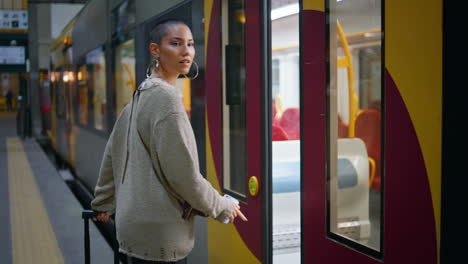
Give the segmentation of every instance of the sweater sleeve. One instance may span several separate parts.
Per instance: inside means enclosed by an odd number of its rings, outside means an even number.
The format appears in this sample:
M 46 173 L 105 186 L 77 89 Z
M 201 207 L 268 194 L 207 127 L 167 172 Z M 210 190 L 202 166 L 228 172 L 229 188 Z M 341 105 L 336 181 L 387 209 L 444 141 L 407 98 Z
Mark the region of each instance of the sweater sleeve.
M 193 131 L 185 113 L 172 113 L 156 124 L 151 137 L 151 154 L 154 163 L 159 163 L 165 180 L 169 187 L 187 202 L 194 208 L 212 217 L 221 222 L 225 220 L 231 213 L 234 208 L 234 204 L 229 200 L 221 196 L 203 176 L 199 173 L 198 156 Z
M 100 169 L 99 176 L 95 189 L 94 193 L 95 197 L 91 203 L 92 209 L 98 211 L 102 212 L 106 212 L 109 214 L 113 214 L 115 211 L 115 190 L 114 179 L 111 154 L 112 152 L 112 143 L 113 133 L 112 133 L 107 143 L 103 157 Z

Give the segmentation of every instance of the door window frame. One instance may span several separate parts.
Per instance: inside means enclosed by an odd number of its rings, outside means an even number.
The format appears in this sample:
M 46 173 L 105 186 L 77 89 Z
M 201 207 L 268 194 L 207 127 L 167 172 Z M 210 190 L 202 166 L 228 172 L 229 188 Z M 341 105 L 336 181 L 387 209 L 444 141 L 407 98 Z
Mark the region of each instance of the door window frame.
M 330 195 L 331 185 L 330 176 L 331 172 L 330 163 L 330 140 L 332 140 L 330 136 L 330 96 L 328 96 L 330 89 L 331 75 L 330 68 L 331 64 L 330 47 L 330 28 L 332 24 L 331 21 L 336 20 L 335 16 L 331 14 L 330 2 L 335 0 L 326 0 L 325 3 L 325 34 L 326 82 L 326 89 L 327 93 L 326 102 L 326 153 L 326 184 L 325 188 L 326 196 L 326 237 L 330 240 L 376 259 L 383 260 L 384 256 L 384 200 L 385 194 L 384 181 L 385 177 L 384 173 L 385 161 L 385 118 L 386 114 L 385 109 L 385 93 L 386 89 L 385 84 L 385 33 L 385 0 L 381 0 L 381 30 L 382 34 L 381 43 L 381 52 L 382 56 L 381 63 L 381 146 L 381 155 L 382 165 L 380 169 L 382 183 L 381 181 L 380 218 L 380 252 L 365 245 L 349 239 L 341 235 L 332 232 L 330 226 L 330 204 L 331 206 Z M 301 121 L 302 123 L 302 114 Z M 301 101 L 302 104 L 302 96 Z

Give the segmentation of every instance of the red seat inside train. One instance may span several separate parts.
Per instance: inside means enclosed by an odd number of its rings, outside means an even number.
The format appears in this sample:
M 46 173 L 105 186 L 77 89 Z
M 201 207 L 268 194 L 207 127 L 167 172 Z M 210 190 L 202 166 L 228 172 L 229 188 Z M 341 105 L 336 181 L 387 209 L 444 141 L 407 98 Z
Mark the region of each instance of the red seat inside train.
M 280 141 L 289 140 L 289 139 L 284 129 L 277 125 L 273 124 L 272 127 L 272 140 L 275 141 Z
M 381 190 L 381 116 L 380 111 L 375 110 L 371 109 L 366 109 L 360 111 L 357 116 L 355 124 L 355 137 L 359 138 L 363 140 L 366 146 L 369 157 L 374 158 L 376 165 L 376 170 L 374 179 L 371 185 L 372 188 L 376 190 Z
M 280 141 L 289 140 L 288 136 L 284 129 L 279 125 L 280 118 L 278 118 L 278 115 L 277 106 L 273 100 L 272 109 L 272 140 L 275 141 Z
M 279 122 L 279 125 L 283 128 L 287 135 L 290 141 L 291 140 L 299 140 L 300 138 L 300 113 L 299 108 L 287 108 L 283 113 Z

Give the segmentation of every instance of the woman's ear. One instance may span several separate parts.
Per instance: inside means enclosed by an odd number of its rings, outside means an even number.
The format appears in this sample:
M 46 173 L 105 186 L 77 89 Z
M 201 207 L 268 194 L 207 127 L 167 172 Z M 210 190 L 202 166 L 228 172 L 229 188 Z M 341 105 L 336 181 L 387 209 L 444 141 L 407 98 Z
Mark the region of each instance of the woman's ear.
M 155 57 L 159 57 L 160 52 L 159 47 L 159 45 L 155 43 L 150 43 L 149 48 L 149 49 L 151 56 Z

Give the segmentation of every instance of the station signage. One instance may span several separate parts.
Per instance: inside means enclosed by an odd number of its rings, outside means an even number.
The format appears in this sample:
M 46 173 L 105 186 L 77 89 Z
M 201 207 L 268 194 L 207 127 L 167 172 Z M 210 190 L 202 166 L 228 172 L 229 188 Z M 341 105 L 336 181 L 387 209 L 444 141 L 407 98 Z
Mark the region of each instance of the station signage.
M 24 65 L 25 63 L 25 47 L 23 46 L 0 46 L 0 65 Z
M 28 28 L 28 11 L 26 10 L 0 10 L 0 30 L 13 30 L 17 29 L 22 30 L 27 30 Z

